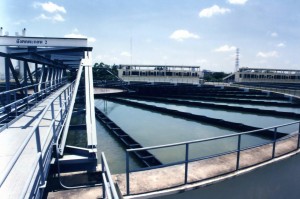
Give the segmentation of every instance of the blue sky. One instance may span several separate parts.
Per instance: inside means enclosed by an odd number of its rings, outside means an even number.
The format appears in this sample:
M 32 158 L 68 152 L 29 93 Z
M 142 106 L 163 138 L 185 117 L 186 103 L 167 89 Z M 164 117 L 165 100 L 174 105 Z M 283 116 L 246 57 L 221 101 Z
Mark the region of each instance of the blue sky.
M 94 61 L 110 64 L 157 64 L 180 65 L 199 65 L 204 69 L 218 71 L 233 72 L 235 63 L 235 48 L 240 48 L 240 66 L 253 67 L 300 69 L 299 49 L 300 43 L 300 0 L 178 0 L 59 0 L 43 1 L 21 0 L 0 0 L 0 25 L 12 35 L 26 27 L 28 36 L 69 37 L 88 37 L 90 46 L 94 47 L 93 52 Z

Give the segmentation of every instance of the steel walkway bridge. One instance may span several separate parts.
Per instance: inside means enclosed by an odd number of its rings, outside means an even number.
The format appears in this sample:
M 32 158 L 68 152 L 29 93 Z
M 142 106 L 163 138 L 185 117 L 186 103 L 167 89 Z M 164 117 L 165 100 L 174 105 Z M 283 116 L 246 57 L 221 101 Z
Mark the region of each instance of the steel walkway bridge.
M 0 198 L 41 198 L 47 183 L 47 177 L 51 163 L 63 162 L 67 164 L 75 160 L 78 164 L 87 165 L 89 169 L 95 169 L 97 164 L 96 144 L 97 146 L 95 119 L 91 52 L 93 48 L 87 46 L 87 39 L 31 37 L 20 37 L 0 36 L 0 77 L 6 77 L 1 81 L 0 94 Z M 81 79 L 84 79 L 85 87 L 85 108 L 77 112 L 85 113 L 87 140 L 86 148 L 67 146 L 66 142 L 77 93 Z M 65 155 L 65 151 L 72 155 L 68 159 Z M 53 157 L 57 157 L 55 161 Z

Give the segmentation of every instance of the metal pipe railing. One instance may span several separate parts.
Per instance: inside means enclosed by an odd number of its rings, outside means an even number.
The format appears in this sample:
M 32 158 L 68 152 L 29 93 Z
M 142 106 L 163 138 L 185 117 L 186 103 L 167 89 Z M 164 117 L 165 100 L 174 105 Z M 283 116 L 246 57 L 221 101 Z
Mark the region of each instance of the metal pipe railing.
M 38 98 L 42 97 L 42 98 L 46 95 L 50 93 L 50 91 L 51 91 L 62 85 L 63 85 L 64 82 L 61 83 L 57 84 L 50 87 L 48 87 L 38 92 L 33 93 L 32 95 L 28 95 L 23 98 L 17 100 L 16 95 L 16 93 L 20 90 L 24 88 L 24 87 L 7 91 L 0 93 L 0 97 L 5 94 L 5 95 L 13 93 L 14 98 L 13 96 L 14 101 L 1 107 L 0 108 L 0 112 L 3 113 L 7 108 L 11 109 L 11 112 L 15 112 L 15 115 L 17 118 L 18 114 L 18 110 L 21 103 L 21 106 L 26 105 L 27 107 L 29 102 L 36 100 L 34 101 L 38 102 Z M 46 83 L 48 82 L 44 82 L 40 84 L 48 84 Z M 39 85 L 40 83 L 36 84 L 35 85 L 35 86 Z M 30 109 L 31 108 L 27 109 L 30 110 Z M 27 103 L 24 103 L 25 102 Z
M 119 197 L 117 193 L 116 188 L 112 179 L 110 171 L 107 163 L 106 158 L 103 152 L 101 154 L 102 175 L 103 179 L 103 187 L 102 185 L 103 193 L 103 198 L 106 198 L 119 199 Z
M 260 147 L 267 144 L 272 144 L 272 151 L 271 158 L 266 161 L 273 159 L 277 157 L 275 153 L 276 153 L 276 144 L 278 140 L 282 140 L 282 138 L 277 139 L 278 128 L 294 125 L 298 125 L 298 132 L 294 135 L 298 134 L 297 139 L 298 139 L 297 144 L 297 149 L 299 149 L 300 143 L 300 121 L 296 121 L 285 124 L 255 130 L 238 133 L 215 137 L 190 141 L 154 146 L 141 148 L 129 149 L 126 150 L 126 189 L 127 195 L 130 195 L 130 176 L 129 176 L 131 172 L 142 171 L 148 170 L 181 164 L 185 164 L 184 171 L 184 184 L 188 184 L 188 166 L 190 162 L 194 162 L 200 160 L 210 159 L 211 158 L 218 157 L 225 154 L 230 154 L 228 153 L 217 153 L 213 155 L 207 156 L 200 158 L 193 159 L 189 159 L 189 146 L 192 144 L 205 142 L 218 140 L 235 137 L 238 137 L 236 149 L 229 153 L 236 153 L 236 166 L 235 171 L 240 170 L 240 152 L 254 148 Z M 129 154 L 133 152 L 158 149 L 181 146 L 185 144 L 185 160 L 165 164 L 146 168 L 136 169 L 131 170 L 129 160 Z M 262 132 L 273 128 L 274 136 L 271 142 L 266 143 L 248 147 L 244 148 L 241 147 L 242 137 L 244 135 L 248 135 L 252 133 Z
M 42 154 L 43 149 L 41 146 L 41 141 L 39 135 L 39 126 L 45 115 L 49 110 L 50 108 L 52 115 L 52 121 L 54 120 L 55 121 L 60 114 L 58 114 L 54 119 L 54 114 L 53 113 L 55 112 L 53 104 L 59 97 L 60 96 L 64 94 L 69 88 L 73 86 L 74 82 L 73 82 L 62 91 L 59 95 L 52 99 L 42 112 L 36 121 L 35 125 L 32 128 L 32 129 L 19 148 L 12 158 L 3 172 L 0 177 L 0 186 L 2 186 L 8 176 L 18 160 L 28 144 L 31 139 L 33 135 L 36 135 L 37 154 L 40 154 L 38 163 L 39 165 L 39 169 L 42 170 L 38 173 L 41 175 L 42 179 L 42 184 L 45 184 L 45 177 L 43 177 L 41 171 L 43 172 L 44 171 L 43 167 L 43 158 L 41 152 Z M 51 122 L 51 126 L 49 127 L 55 126 L 55 122 Z M 25 187 L 30 185 L 28 183 Z M 66 107 L 64 111 L 67 111 Z M 56 137 L 54 135 L 52 139 Z M 55 128 L 52 129 L 55 130 Z M 52 141 L 51 144 L 53 143 Z
M 26 86 L 19 88 L 14 89 L 6 91 L 0 92 L 0 95 L 7 94 L 7 93 L 16 92 L 24 89 L 29 88 L 36 86 L 48 84 L 52 81 L 47 81 L 45 82 L 37 83 Z M 64 80 L 62 81 L 66 81 L 67 79 L 68 78 L 63 78 Z
M 46 91 L 46 92 L 50 89 L 51 91 L 53 87 L 54 89 L 56 85 L 50 86 L 52 87 L 48 87 L 44 89 L 39 92 L 35 92 L 34 94 L 27 96 L 16 101 L 16 93 L 19 91 L 24 89 L 25 88 L 34 86 L 34 85 L 29 85 L 31 86 L 28 86 L 20 88 L 7 91 L 2 92 L 0 93 L 0 97 L 5 94 L 5 95 L 13 93 L 14 97 L 14 102 L 7 104 L 6 105 L 1 107 L 0 109 L 2 109 L 13 105 L 14 104 L 15 104 L 21 101 L 28 100 L 28 98 L 33 98 L 33 96 L 39 96 L 37 95 Z M 42 83 L 41 84 L 45 84 L 48 82 L 44 82 Z M 35 86 L 40 84 L 39 82 L 37 85 L 36 83 Z

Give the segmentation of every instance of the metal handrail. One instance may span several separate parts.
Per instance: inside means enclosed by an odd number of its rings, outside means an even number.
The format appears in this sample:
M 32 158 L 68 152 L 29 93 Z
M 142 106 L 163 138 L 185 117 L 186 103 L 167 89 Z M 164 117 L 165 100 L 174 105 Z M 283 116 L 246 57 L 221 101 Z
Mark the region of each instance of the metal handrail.
M 38 152 L 38 156 L 35 161 L 35 164 L 32 165 L 36 165 L 34 169 L 31 171 L 29 176 L 27 179 L 25 184 L 28 185 L 23 188 L 22 193 L 19 198 L 24 198 L 26 193 L 27 193 L 29 187 L 30 181 L 31 183 L 32 177 L 33 177 L 39 162 L 38 161 L 41 157 L 44 151 L 45 151 L 45 154 L 48 152 L 44 150 L 48 149 L 44 147 L 42 149 L 41 147 L 41 152 Z M 50 135 L 51 130 L 55 130 L 53 128 L 53 125 L 55 128 L 55 122 L 58 117 L 61 116 L 63 108 L 65 113 L 67 109 L 67 107 L 65 103 L 63 103 L 59 110 L 57 110 L 58 113 L 52 119 L 52 121 L 47 132 L 48 136 L 46 138 L 47 141 Z M 40 187 L 45 187 L 46 183 L 45 181 L 44 184 L 40 185 Z M 40 172 L 44 172 L 45 165 L 42 169 L 41 167 L 42 171 Z M 52 140 L 55 139 L 55 136 L 53 136 Z M 62 93 L 57 97 L 60 97 L 63 93 Z M 69 89 L 67 88 L 62 92 L 65 92 L 66 89 Z M 55 100 L 52 102 L 51 103 L 51 107 L 52 105 L 52 104 Z
M 20 99 L 18 99 L 18 100 L 6 105 L 1 107 L 0 109 L 2 109 L 6 107 L 12 106 L 14 104 L 18 102 L 29 98 L 37 95 L 45 91 L 46 90 L 52 89 L 53 87 L 57 87 L 58 85 L 62 85 L 60 84 L 55 84 L 57 85 L 53 85 L 47 88 L 43 89 L 38 92 L 34 93 L 33 94 Z M 7 91 L 0 93 L 0 95 L 5 94 L 17 92 L 17 90 L 23 89 L 26 87 L 22 87 L 22 88 L 15 89 Z
M 101 156 L 102 171 L 103 183 L 103 198 L 106 198 L 106 197 L 106 193 L 108 197 L 107 198 L 118 199 L 119 199 L 119 197 L 117 193 L 116 188 L 112 179 L 110 171 L 107 163 L 106 158 L 103 152 L 102 151 Z
M 0 92 L 0 95 L 7 94 L 12 92 L 16 92 L 23 89 L 33 87 L 37 85 L 41 85 L 51 83 L 49 82 L 53 82 L 53 80 L 51 81 L 52 80 L 40 83 L 37 83 L 26 86 L 20 88 L 16 88 L 11 90 Z M 66 79 L 68 78 L 63 78 L 62 81 L 64 81 L 63 79 L 67 80 Z
M 13 102 L 0 107 L 0 113 L 3 113 L 3 109 L 5 112 L 5 109 L 9 107 L 14 108 L 14 112 L 16 112 L 16 117 L 17 115 L 18 107 L 20 102 L 25 101 L 26 103 L 21 104 L 23 105 L 27 103 L 28 105 L 29 100 L 33 99 L 34 100 L 38 97 L 42 97 L 51 90 L 56 88 L 58 87 L 66 81 L 62 81 L 62 82 L 55 84 L 49 87 L 43 89 L 38 92 L 36 92 L 31 95 L 29 95 L 23 98 L 17 100 L 16 97 L 16 92 L 21 89 L 26 88 L 24 87 L 20 88 L 8 91 L 7 91 L 0 93 L 0 97 L 2 93 L 3 94 L 14 93 L 14 100 Z M 40 84 L 45 84 L 49 82 L 50 81 L 41 83 Z M 32 109 L 30 108 L 27 111 Z M 37 85 L 39 85 L 38 84 L 34 84 Z
M 190 159 L 189 156 L 189 148 L 190 144 L 198 143 L 228 138 L 233 137 L 238 137 L 237 149 L 229 151 L 232 153 L 236 153 L 236 166 L 235 171 L 240 170 L 240 153 L 246 150 L 259 147 L 268 144 L 272 144 L 272 151 L 271 158 L 260 162 L 261 163 L 268 161 L 277 157 L 281 156 L 282 154 L 276 156 L 276 146 L 277 140 L 282 140 L 282 138 L 277 138 L 277 133 L 278 135 L 277 129 L 281 127 L 289 126 L 291 125 L 298 124 L 298 132 L 292 133 L 297 136 L 297 148 L 294 150 L 298 150 L 300 146 L 300 121 L 297 121 L 279 125 L 265 128 L 249 131 L 238 133 L 215 137 L 202 139 L 176 143 L 147 147 L 132 149 L 126 149 L 126 189 L 127 195 L 130 195 L 130 178 L 129 176 L 130 172 L 143 171 L 153 169 L 161 168 L 169 166 L 172 166 L 180 164 L 184 164 L 185 167 L 184 172 L 184 184 L 188 184 L 188 166 L 190 162 L 194 162 L 200 160 L 210 159 L 211 158 L 218 157 L 225 154 L 229 154 L 229 152 L 221 153 L 216 153 L 212 155 Z M 181 145 L 185 145 L 185 159 L 181 161 L 173 162 L 161 165 L 156 166 L 152 166 L 147 168 L 136 169 L 130 170 L 129 160 L 129 153 L 138 151 L 158 149 L 177 146 Z M 269 129 L 274 129 L 273 134 L 273 139 L 269 142 L 244 148 L 241 147 L 241 139 L 242 135 L 247 135 L 253 133 L 262 132 L 266 130 L 271 130 Z M 223 174 L 219 174 L 215 177 L 222 175 Z M 255 163 L 258 164 L 260 163 Z M 249 165 L 252 166 L 254 165 Z
M 62 93 L 55 98 L 54 97 L 51 101 L 46 107 L 36 121 L 37 121 L 30 132 L 21 145 L 10 161 L 8 165 L 3 172 L 0 178 L 0 187 L 4 183 L 10 172 L 13 168 L 15 166 L 16 162 L 19 158 L 27 145 L 31 139 L 34 134 L 40 134 L 36 131 L 39 127 L 39 125 L 42 120 L 50 107 L 59 96 L 62 95 L 64 91 L 68 89 L 74 84 L 72 83 L 62 91 Z M 39 141 L 40 143 L 40 140 L 38 140 L 37 139 L 36 144 L 37 146 Z
M 241 135 L 249 134 L 262 131 L 271 129 L 278 128 L 295 124 L 300 123 L 300 121 L 294 121 L 296 122 L 292 122 L 285 124 L 275 126 L 249 131 L 238 133 L 221 136 L 216 136 L 216 137 L 200 139 L 196 140 L 181 142 L 169 144 L 153 146 L 151 147 L 145 147 L 141 148 L 127 149 L 126 151 L 130 152 L 135 151 L 147 150 L 163 148 L 170 147 L 187 144 L 191 144 L 200 142 L 209 141 L 226 138 L 233 137 Z

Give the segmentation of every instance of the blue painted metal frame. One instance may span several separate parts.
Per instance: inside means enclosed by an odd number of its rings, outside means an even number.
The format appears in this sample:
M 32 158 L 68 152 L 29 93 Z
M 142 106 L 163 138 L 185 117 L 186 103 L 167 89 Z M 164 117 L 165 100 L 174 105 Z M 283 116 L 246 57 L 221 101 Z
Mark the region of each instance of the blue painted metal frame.
M 273 143 L 272 150 L 272 154 L 271 158 L 265 161 L 256 164 L 260 164 L 281 156 L 285 154 L 276 156 L 275 153 L 277 140 L 278 141 L 284 140 L 296 135 L 295 134 L 289 135 L 285 137 L 277 139 L 277 132 L 278 128 L 283 127 L 294 125 L 298 125 L 298 133 L 297 131 L 298 137 L 297 146 L 296 150 L 298 150 L 300 146 L 300 121 L 295 121 L 297 122 L 293 122 L 285 124 L 256 130 L 221 136 L 204 139 L 190 141 L 171 144 L 163 145 L 148 147 L 133 149 L 127 149 L 126 152 L 126 191 L 127 195 L 130 195 L 130 173 L 135 172 L 149 170 L 153 169 L 166 167 L 181 164 L 185 164 L 184 181 L 183 185 L 188 183 L 188 163 L 208 159 L 215 157 L 232 153 L 237 153 L 236 158 L 236 167 L 235 171 L 240 170 L 240 153 L 243 151 L 262 146 L 268 144 Z M 130 169 L 129 155 L 133 152 L 165 148 L 179 146 L 183 146 L 181 145 L 185 145 L 185 160 L 176 162 L 169 163 L 162 165 L 151 167 L 135 169 Z M 233 150 L 221 153 L 214 154 L 209 156 L 205 156 L 200 158 L 189 159 L 189 145 L 199 143 L 229 138 L 238 137 L 238 140 L 236 150 Z M 266 130 L 270 130 L 273 129 L 274 135 L 274 139 L 270 142 L 265 142 L 265 143 L 243 148 L 241 148 L 241 137 L 244 135 L 248 135 L 254 133 L 261 132 Z M 213 177 L 217 177 L 228 173 L 228 172 L 223 174 Z M 207 180 L 212 177 L 205 179 L 199 181 Z M 242 169 L 250 167 L 243 167 Z M 250 165 L 253 166 L 255 165 Z
M 60 95 L 53 99 L 51 101 L 42 112 L 39 116 L 35 125 L 17 151 L 8 165 L 0 176 L 0 187 L 1 187 L 25 149 L 34 134 L 36 138 L 37 158 L 35 162 L 34 167 L 31 172 L 27 180 L 21 195 L 20 198 L 24 198 L 25 195 L 28 191 L 30 185 L 33 179 L 34 180 L 37 187 L 33 187 L 30 191 L 30 195 L 37 194 L 37 192 L 41 196 L 40 190 L 45 188 L 46 182 L 46 178 L 49 168 L 51 158 L 52 148 L 57 139 L 57 135 L 62 126 L 65 116 L 68 111 L 69 101 L 72 98 L 68 95 L 72 95 L 72 91 L 74 84 L 74 82 L 66 88 L 63 91 Z M 51 113 L 52 119 L 49 131 L 53 131 L 52 139 L 49 146 L 45 149 L 41 147 L 41 143 L 39 131 L 39 125 L 45 115 L 50 109 Z M 63 95 L 68 97 L 66 99 L 67 103 L 59 109 L 58 114 L 54 115 L 54 101 L 58 98 Z M 60 119 L 58 124 L 56 126 L 55 121 L 59 121 L 56 119 L 63 114 L 63 118 Z M 38 172 L 37 177 L 34 179 L 33 178 L 37 168 Z M 43 155 L 43 150 L 45 150 L 45 154 Z
M 0 132 L 4 129 L 8 127 L 8 125 L 24 114 L 20 114 L 18 118 L 18 111 L 19 107 L 21 107 L 26 106 L 27 108 L 26 112 L 30 111 L 34 106 L 30 108 L 28 108 L 28 103 L 31 101 L 39 102 L 38 101 L 39 98 L 43 99 L 49 94 L 61 86 L 65 83 L 66 83 L 66 80 L 63 80 L 63 81 L 57 84 L 55 84 L 51 86 L 43 86 L 46 87 L 39 92 L 36 92 L 31 95 L 26 94 L 24 98 L 18 99 L 16 98 L 17 93 L 25 90 L 25 94 L 29 88 L 34 88 L 34 90 L 37 90 L 37 88 L 40 84 L 42 85 L 46 85 L 50 82 L 44 82 L 26 86 L 19 88 L 2 92 L 0 92 L 0 98 L 1 100 L 4 95 L 7 99 L 7 96 L 11 97 L 12 94 L 13 96 L 13 102 L 8 103 L 4 106 L 0 106 L 0 114 L 3 114 L 8 113 L 8 109 L 9 113 L 14 112 L 15 112 L 15 119 L 5 124 L 1 129 L 0 127 Z

